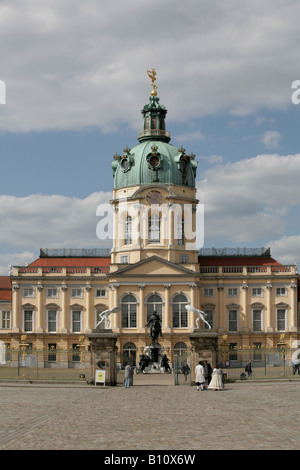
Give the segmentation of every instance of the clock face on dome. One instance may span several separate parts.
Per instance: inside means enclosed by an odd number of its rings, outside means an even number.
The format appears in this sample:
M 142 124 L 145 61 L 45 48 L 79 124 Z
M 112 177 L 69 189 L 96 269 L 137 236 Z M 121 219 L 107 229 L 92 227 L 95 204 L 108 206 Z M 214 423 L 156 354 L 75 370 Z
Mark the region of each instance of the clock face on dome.
M 160 192 L 156 190 L 153 190 L 149 191 L 146 197 L 146 200 L 148 204 L 157 204 L 157 205 L 161 204 L 162 198 L 162 196 Z

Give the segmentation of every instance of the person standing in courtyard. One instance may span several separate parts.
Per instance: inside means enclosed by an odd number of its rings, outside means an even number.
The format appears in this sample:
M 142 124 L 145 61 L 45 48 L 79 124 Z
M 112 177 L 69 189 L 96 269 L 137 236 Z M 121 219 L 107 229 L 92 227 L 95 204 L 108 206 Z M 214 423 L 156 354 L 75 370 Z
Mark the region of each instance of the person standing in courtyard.
M 212 378 L 210 384 L 209 383 L 208 389 L 214 389 L 215 391 L 222 390 L 223 390 L 223 388 L 222 371 L 216 363 L 212 373 Z
M 202 361 L 199 361 L 199 364 L 196 366 L 195 371 L 195 380 L 197 388 L 197 391 L 199 391 L 201 386 L 201 391 L 202 391 L 206 390 L 205 377 L 203 363 Z
M 209 385 L 209 384 L 211 380 L 212 369 L 210 363 L 209 365 L 208 361 L 204 361 L 204 368 L 206 384 Z
M 247 365 L 246 364 L 245 370 L 248 374 L 248 378 L 251 378 L 252 376 L 252 366 L 251 361 L 250 359 Z
M 131 384 L 130 381 L 131 383 L 131 368 L 130 364 L 126 364 L 125 371 L 125 382 L 124 384 L 125 388 L 129 388 Z

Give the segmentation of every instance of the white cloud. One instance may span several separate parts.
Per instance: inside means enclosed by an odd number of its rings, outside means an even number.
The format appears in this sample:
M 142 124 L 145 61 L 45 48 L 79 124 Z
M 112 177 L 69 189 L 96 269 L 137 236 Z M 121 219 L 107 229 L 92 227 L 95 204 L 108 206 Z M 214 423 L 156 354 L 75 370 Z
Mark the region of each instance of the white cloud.
M 280 239 L 287 234 L 292 217 L 291 210 L 299 205 L 298 197 L 299 191 L 300 155 L 281 156 L 275 155 L 260 155 L 254 158 L 239 161 L 207 170 L 203 175 L 203 180 L 197 183 L 197 196 L 205 206 L 205 234 L 206 246 L 210 246 L 210 240 L 217 236 L 227 238 L 233 244 L 240 246 L 246 245 L 261 246 L 261 240 Z M 295 258 L 299 257 L 297 243 L 289 248 L 295 252 Z M 293 230 L 300 231 L 299 221 L 294 221 Z
M 291 84 L 298 76 L 298 48 L 300 3 L 283 0 L 246 1 L 214 2 L 191 0 L 187 3 L 176 0 L 132 0 L 128 2 L 117 0 L 112 2 L 84 0 L 54 0 L 45 3 L 38 0 L 1 0 L 0 5 L 0 34 L 1 78 L 7 86 L 6 105 L 0 108 L 0 130 L 11 132 L 54 129 L 78 129 L 95 126 L 105 131 L 115 129 L 124 122 L 139 126 L 141 122 L 133 103 L 145 103 L 152 87 L 145 71 L 153 67 L 157 68 L 158 92 L 162 102 L 172 107 L 172 120 L 182 121 L 225 110 L 241 116 L 265 107 L 271 109 L 285 109 L 291 105 Z
M 261 142 L 264 144 L 265 148 L 270 150 L 277 149 L 282 138 L 282 136 L 279 132 L 275 131 L 267 131 L 262 135 Z
M 22 198 L 11 196 L 0 196 L 0 216 L 2 223 L 0 237 L 0 244 L 9 244 L 18 248 L 37 251 L 41 247 L 72 247 L 76 248 L 85 247 L 110 246 L 108 242 L 100 242 L 96 235 L 96 227 L 99 220 L 96 215 L 97 206 L 108 203 L 111 198 L 111 193 L 97 192 L 83 199 L 66 197 L 57 195 L 32 195 Z
M 0 275 L 8 275 L 9 271 L 9 267 L 10 265 L 15 266 L 25 266 L 29 264 L 37 258 L 37 254 L 33 252 L 29 251 L 25 251 L 21 253 L 9 253 L 1 254 L 0 252 Z
M 268 246 L 270 246 L 273 257 L 279 260 L 284 264 L 298 264 L 298 272 L 300 267 L 300 235 L 293 235 L 291 236 L 284 236 L 277 240 L 272 240 L 268 242 Z

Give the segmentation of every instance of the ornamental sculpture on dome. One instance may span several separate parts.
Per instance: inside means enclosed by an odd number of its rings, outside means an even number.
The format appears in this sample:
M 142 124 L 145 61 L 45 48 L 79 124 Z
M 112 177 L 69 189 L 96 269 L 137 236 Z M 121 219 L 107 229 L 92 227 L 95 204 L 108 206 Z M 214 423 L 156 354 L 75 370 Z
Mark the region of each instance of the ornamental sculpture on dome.
M 157 91 L 156 93 L 157 87 L 155 83 L 156 79 L 156 72 L 154 68 L 151 70 L 147 70 L 147 75 L 148 73 L 149 78 L 151 78 L 152 84 L 153 90 L 152 88 L 151 96 L 157 96 Z

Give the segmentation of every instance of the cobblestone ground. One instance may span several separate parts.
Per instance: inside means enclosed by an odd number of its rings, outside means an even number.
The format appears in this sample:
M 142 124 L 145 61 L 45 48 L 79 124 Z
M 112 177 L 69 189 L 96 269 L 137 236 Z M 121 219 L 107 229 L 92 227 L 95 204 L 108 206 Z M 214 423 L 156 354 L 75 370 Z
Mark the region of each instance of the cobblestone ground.
M 300 440 L 299 412 L 295 403 L 299 402 L 300 382 L 238 382 L 226 385 L 225 390 L 197 392 L 196 387 L 184 386 L 143 384 L 140 378 L 131 388 L 94 386 L 83 384 L 78 385 L 48 384 L 0 384 L 1 403 L 0 450 L 180 450 L 239 450 L 287 450 L 300 449 Z

